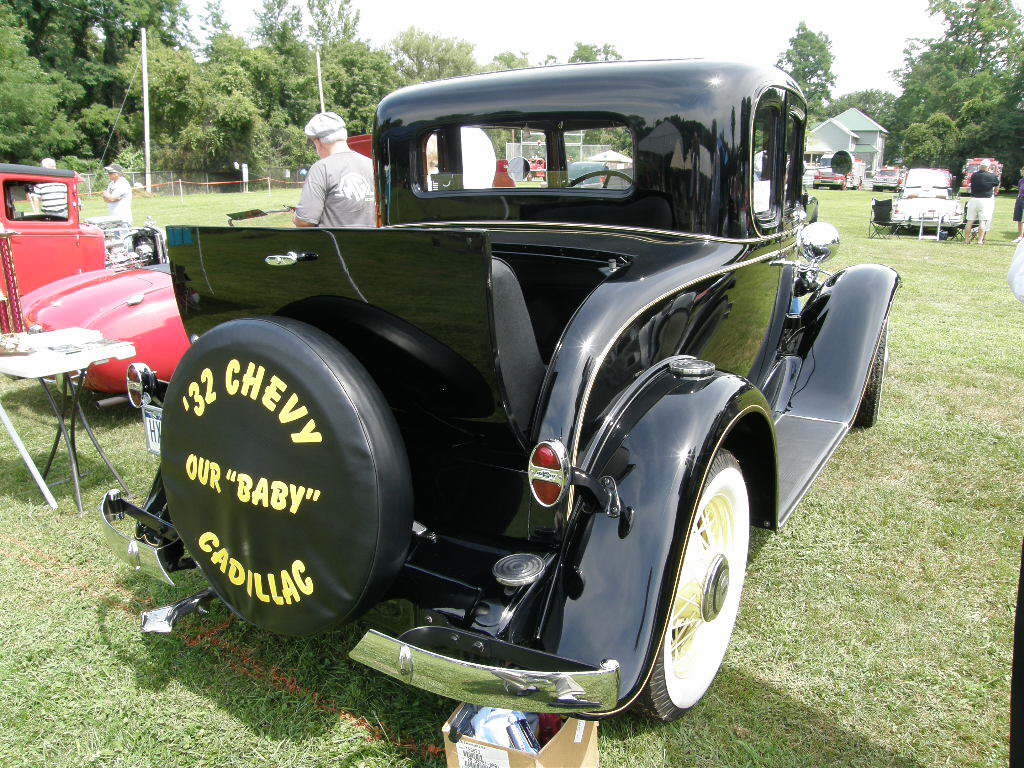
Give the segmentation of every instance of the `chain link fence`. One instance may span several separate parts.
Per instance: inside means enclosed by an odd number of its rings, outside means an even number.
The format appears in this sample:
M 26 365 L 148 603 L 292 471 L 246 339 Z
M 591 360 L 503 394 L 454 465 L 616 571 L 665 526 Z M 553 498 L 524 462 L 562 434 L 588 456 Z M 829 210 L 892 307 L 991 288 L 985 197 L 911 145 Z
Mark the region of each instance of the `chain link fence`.
M 155 170 L 150 173 L 152 196 L 181 196 L 193 194 L 210 194 L 214 193 L 296 188 L 302 185 L 307 168 L 270 167 L 257 175 L 251 173 L 248 181 L 244 182 L 239 171 Z M 79 175 L 83 178 L 80 188 L 85 195 L 93 195 L 101 193 L 108 183 L 106 174 L 87 173 Z M 132 185 L 136 194 L 142 194 L 145 187 L 145 173 L 141 171 L 126 171 L 124 175 Z

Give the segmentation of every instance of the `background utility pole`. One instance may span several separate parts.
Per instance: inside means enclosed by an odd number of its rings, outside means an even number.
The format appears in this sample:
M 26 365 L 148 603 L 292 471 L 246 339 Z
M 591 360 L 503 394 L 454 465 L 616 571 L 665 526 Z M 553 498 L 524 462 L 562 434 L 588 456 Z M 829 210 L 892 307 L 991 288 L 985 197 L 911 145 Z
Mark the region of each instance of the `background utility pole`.
M 320 110 L 322 112 L 326 111 L 324 97 L 321 68 L 320 51 L 319 46 L 315 50 L 316 64 L 318 88 L 319 92 Z
M 151 172 L 150 133 L 150 121 L 148 79 L 147 28 L 141 28 L 141 55 L 143 106 L 145 174 L 145 188 L 148 193 L 152 193 Z

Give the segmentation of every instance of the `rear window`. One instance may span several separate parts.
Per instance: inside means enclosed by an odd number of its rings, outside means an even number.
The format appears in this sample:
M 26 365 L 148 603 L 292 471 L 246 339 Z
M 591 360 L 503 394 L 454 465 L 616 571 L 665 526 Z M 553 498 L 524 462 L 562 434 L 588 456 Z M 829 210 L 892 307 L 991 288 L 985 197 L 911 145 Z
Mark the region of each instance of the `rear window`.
M 632 134 L 624 126 L 602 125 L 545 127 L 527 124 L 471 125 L 433 131 L 422 139 L 417 160 L 419 188 L 425 192 L 449 192 L 469 190 L 571 190 L 585 193 L 597 190 L 626 190 L 633 186 Z
M 949 181 L 948 176 L 943 171 L 928 169 L 914 169 L 909 171 L 904 185 L 909 188 L 916 187 L 924 187 L 943 188 L 948 187 Z

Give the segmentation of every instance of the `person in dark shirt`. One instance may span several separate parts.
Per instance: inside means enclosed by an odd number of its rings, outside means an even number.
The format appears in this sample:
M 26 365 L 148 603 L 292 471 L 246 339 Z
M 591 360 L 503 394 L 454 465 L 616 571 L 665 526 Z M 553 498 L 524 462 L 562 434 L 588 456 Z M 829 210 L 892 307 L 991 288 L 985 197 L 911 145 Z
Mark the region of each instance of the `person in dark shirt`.
M 1018 236 L 1013 243 L 1021 243 L 1024 239 L 1024 166 L 1019 170 L 1022 177 L 1018 183 L 1018 193 L 1014 208 L 1013 217 L 1013 221 L 1017 223 Z
M 971 174 L 970 185 L 970 197 L 966 211 L 966 233 L 965 240 L 967 244 L 971 243 L 974 232 L 974 223 L 977 222 L 978 244 L 984 244 L 986 235 L 991 226 L 995 204 L 994 193 L 999 184 L 999 177 L 990 172 L 990 163 L 981 163 L 979 170 Z

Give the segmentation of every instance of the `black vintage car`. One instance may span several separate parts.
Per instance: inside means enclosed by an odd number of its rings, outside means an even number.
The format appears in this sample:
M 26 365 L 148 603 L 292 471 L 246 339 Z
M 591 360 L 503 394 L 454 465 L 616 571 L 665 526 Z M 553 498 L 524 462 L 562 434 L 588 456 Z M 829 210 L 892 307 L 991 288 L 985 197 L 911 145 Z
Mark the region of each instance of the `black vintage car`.
M 859 265 L 830 275 L 820 268 L 839 241 L 830 224 L 807 224 L 801 184 L 806 105 L 797 84 L 777 69 L 701 61 L 658 61 L 561 66 L 467 77 L 403 88 L 379 104 L 373 140 L 381 228 L 368 230 L 171 227 L 169 251 L 182 318 L 194 341 L 165 390 L 144 367 L 130 373 L 133 396 L 145 402 L 153 436 L 162 418 L 161 470 L 142 508 L 110 492 L 102 504 L 106 532 L 123 559 L 168 581 L 175 570 L 199 567 L 210 589 L 143 616 L 143 629 L 168 633 L 179 618 L 217 597 L 236 615 L 273 633 L 318 634 L 360 618 L 371 625 L 351 657 L 404 682 L 454 699 L 496 706 L 607 717 L 635 704 L 668 721 L 699 701 L 722 662 L 739 609 L 751 527 L 779 529 L 849 429 L 875 423 L 886 359 L 887 319 L 899 277 L 883 265 Z M 569 174 L 571 155 L 616 157 L 591 176 Z M 540 157 L 547 173 L 529 173 Z

